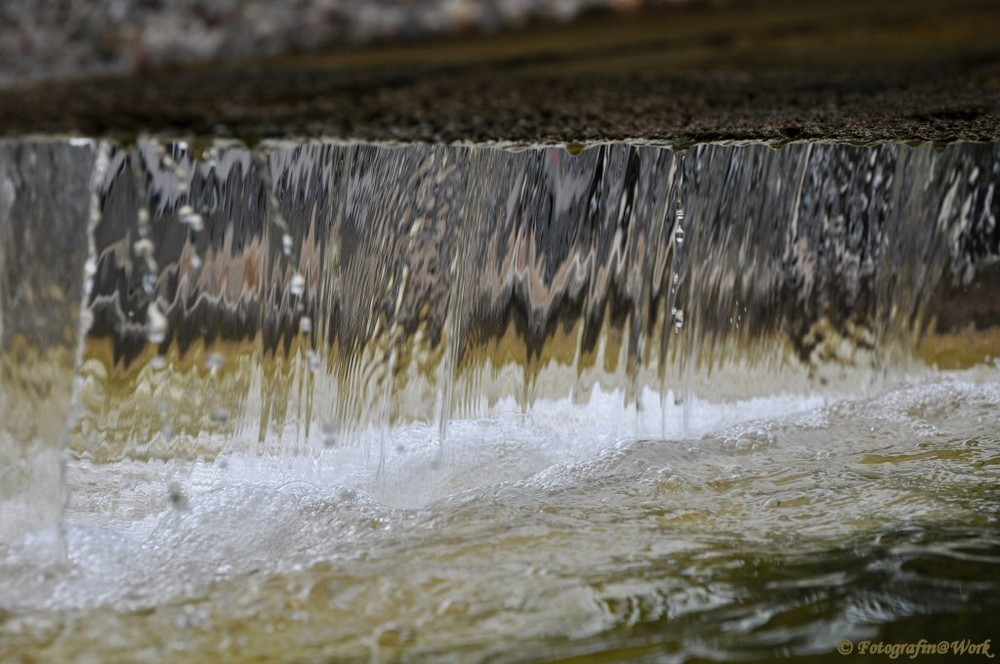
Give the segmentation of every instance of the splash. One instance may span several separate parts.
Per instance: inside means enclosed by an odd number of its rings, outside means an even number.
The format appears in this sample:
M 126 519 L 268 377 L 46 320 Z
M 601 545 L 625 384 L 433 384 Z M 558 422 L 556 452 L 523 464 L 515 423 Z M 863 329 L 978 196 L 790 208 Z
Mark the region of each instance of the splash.
M 763 145 L 699 145 L 682 152 L 651 145 L 601 144 L 585 149 L 319 143 L 264 143 L 252 151 L 238 145 L 148 141 L 131 147 L 83 142 L 5 143 L 3 164 L 3 346 L 5 411 L 3 452 L 22 479 L 4 484 L 5 516 L 4 532 L 22 532 L 35 513 L 17 501 L 59 481 L 22 474 L 32 463 L 55 469 L 65 433 L 72 457 L 92 461 L 213 458 L 228 452 L 311 458 L 330 447 L 359 446 L 383 459 L 392 429 L 417 423 L 447 440 L 450 422 L 483 416 L 512 403 L 525 415 L 544 399 L 589 404 L 600 394 L 613 394 L 625 432 L 663 437 L 677 405 L 689 426 L 692 403 L 833 390 L 851 392 L 911 363 L 922 337 L 955 309 L 955 296 L 998 256 L 1000 150 L 996 145 L 905 146 L 791 145 L 779 150 Z M 73 379 L 78 380 L 78 412 L 69 426 Z M 77 329 L 87 331 L 76 370 Z M 51 374 L 49 387 L 31 383 Z

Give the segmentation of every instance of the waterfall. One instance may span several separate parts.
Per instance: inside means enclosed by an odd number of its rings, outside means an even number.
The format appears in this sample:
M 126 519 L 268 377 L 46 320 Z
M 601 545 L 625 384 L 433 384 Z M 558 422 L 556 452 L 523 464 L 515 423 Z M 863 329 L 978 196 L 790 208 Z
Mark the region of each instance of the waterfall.
M 985 144 L 856 146 L 841 144 L 705 144 L 679 151 L 667 146 L 612 143 L 585 148 L 358 144 L 334 142 L 231 144 L 143 139 L 136 146 L 54 139 L 0 143 L 0 414 L 0 539 L 60 523 L 62 456 L 98 461 L 212 457 L 234 451 L 281 457 L 310 457 L 333 445 L 377 446 L 389 429 L 415 422 L 432 427 L 446 445 L 450 421 L 485 415 L 510 400 L 526 414 L 545 399 L 587 404 L 596 392 L 616 394 L 626 431 L 662 436 L 670 400 L 681 406 L 694 397 L 719 401 L 793 391 L 854 390 L 914 361 L 926 332 L 969 324 L 959 304 L 967 287 L 990 270 L 998 254 L 1000 146 Z

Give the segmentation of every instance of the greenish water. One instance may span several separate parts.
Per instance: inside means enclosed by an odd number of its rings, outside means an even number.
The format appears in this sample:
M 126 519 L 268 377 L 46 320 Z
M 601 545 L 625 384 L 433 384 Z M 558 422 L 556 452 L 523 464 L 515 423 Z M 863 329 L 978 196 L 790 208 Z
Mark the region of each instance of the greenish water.
M 0 616 L 0 658 L 4 661 L 766 661 L 785 656 L 802 661 L 885 661 L 888 656 L 838 655 L 838 643 L 979 642 L 996 637 L 994 616 L 1000 605 L 1000 382 L 995 367 L 983 367 L 959 373 L 930 373 L 867 398 L 830 401 L 791 396 L 714 405 L 696 402 L 688 415 L 691 434 L 662 439 L 618 438 L 613 425 L 564 404 L 542 404 L 528 417 L 503 416 L 454 423 L 454 438 L 442 451 L 423 428 L 401 428 L 390 435 L 392 450 L 381 465 L 368 462 L 362 448 L 329 449 L 324 459 L 265 460 L 228 455 L 211 462 L 72 463 L 67 474 L 72 495 L 67 518 L 68 563 L 52 566 L 36 562 L 27 544 L 1 551 L 3 594 L 8 607 Z

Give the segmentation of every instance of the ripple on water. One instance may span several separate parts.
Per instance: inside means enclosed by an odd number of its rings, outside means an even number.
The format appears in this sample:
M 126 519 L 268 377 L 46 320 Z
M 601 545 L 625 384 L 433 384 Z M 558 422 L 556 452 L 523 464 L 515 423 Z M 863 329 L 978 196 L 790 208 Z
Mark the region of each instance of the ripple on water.
M 980 418 L 986 406 L 1000 406 L 998 383 L 963 373 L 861 399 L 769 419 L 753 415 L 737 424 L 721 414 L 717 429 L 687 440 L 617 439 L 604 433 L 589 441 L 567 421 L 563 439 L 533 422 L 519 428 L 458 424 L 446 455 L 422 441 L 420 432 L 404 432 L 400 464 L 385 463 L 381 478 L 350 449 L 324 452 L 327 476 L 289 473 L 287 464 L 229 456 L 224 463 L 164 462 L 75 465 L 69 473 L 74 489 L 67 533 L 69 559 L 61 568 L 33 562 L 29 542 L 0 551 L 0 658 L 31 656 L 71 659 L 83 651 L 105 659 L 154 660 L 170 654 L 192 662 L 226 658 L 305 659 L 540 659 L 607 654 L 613 658 L 737 658 L 765 660 L 778 654 L 824 654 L 844 638 L 980 638 L 986 615 L 1000 608 L 1000 436 Z M 424 490 L 407 505 L 400 495 L 421 482 L 444 482 L 445 495 Z

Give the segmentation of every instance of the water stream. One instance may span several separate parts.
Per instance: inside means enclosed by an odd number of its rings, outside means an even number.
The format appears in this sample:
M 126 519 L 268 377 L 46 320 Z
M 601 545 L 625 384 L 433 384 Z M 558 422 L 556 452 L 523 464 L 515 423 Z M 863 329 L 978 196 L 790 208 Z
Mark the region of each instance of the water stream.
M 597 656 L 609 661 L 767 660 L 780 654 L 843 661 L 838 642 L 984 639 L 993 636 L 984 618 L 1000 606 L 1000 387 L 997 284 L 1000 145 L 698 145 L 682 151 L 654 145 L 604 144 L 581 148 L 271 142 L 255 145 L 145 139 L 130 147 L 88 140 L 25 139 L 0 146 L 0 660 L 134 661 L 248 659 L 299 661 L 530 661 Z

